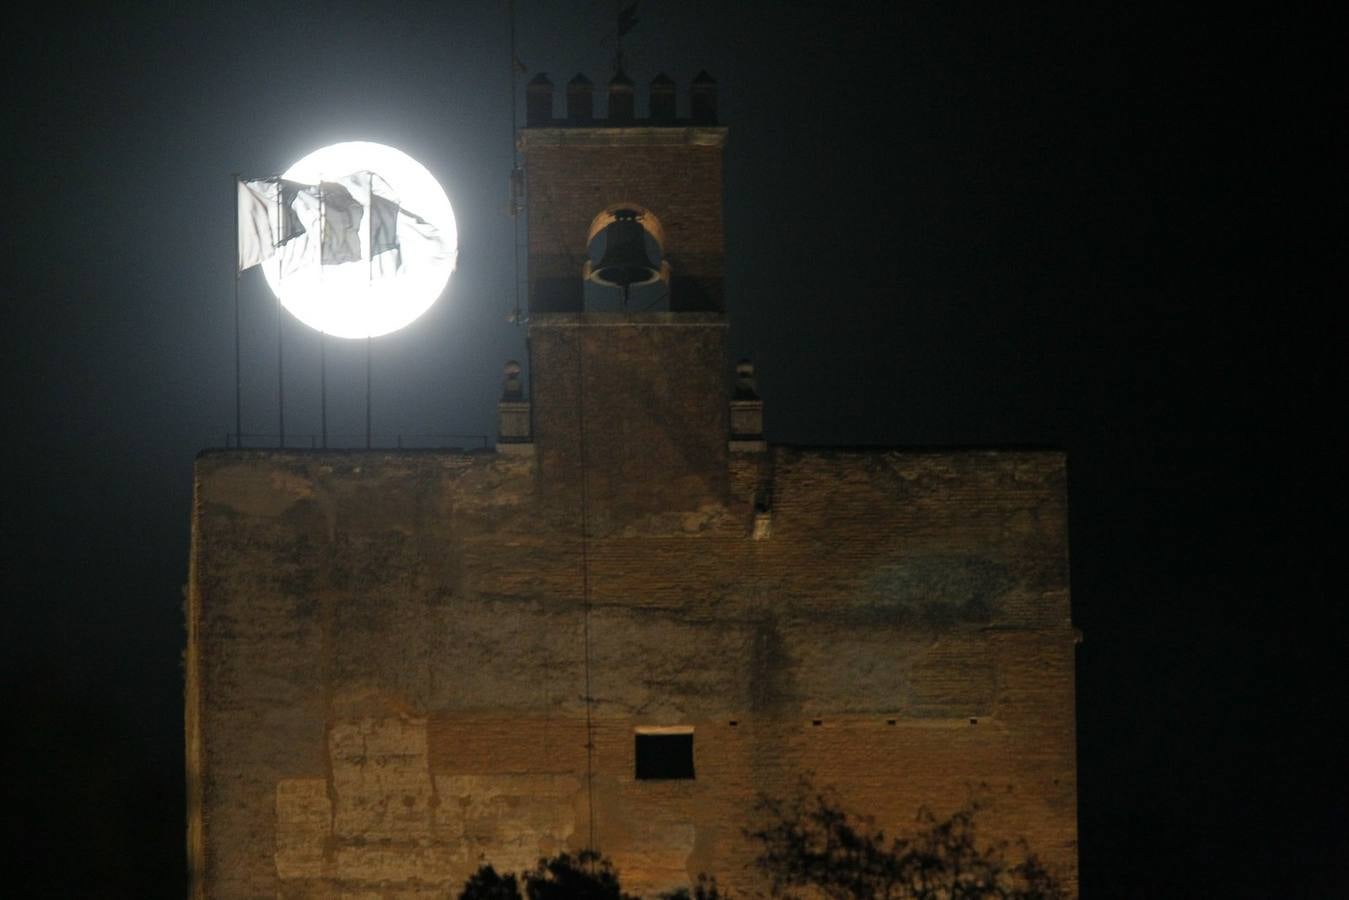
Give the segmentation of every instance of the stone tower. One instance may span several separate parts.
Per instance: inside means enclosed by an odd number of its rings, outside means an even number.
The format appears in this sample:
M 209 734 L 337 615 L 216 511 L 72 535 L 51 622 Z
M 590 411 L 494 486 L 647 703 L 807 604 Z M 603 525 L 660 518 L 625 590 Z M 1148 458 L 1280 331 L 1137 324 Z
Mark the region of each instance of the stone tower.
M 496 447 L 487 451 L 206 451 L 198 458 L 187 613 L 186 701 L 191 881 L 195 897 L 452 897 L 480 862 L 518 871 L 547 853 L 593 847 L 615 860 L 627 889 L 648 895 L 685 885 L 705 871 L 733 888 L 758 888 L 743 830 L 757 796 L 785 796 L 805 773 L 892 832 L 923 806 L 948 812 L 984 785 L 986 834 L 1026 839 L 1072 886 L 1077 881 L 1073 630 L 1070 622 L 1064 457 L 1054 452 L 849 450 L 768 444 L 752 364 L 726 360 L 721 164 L 726 131 L 717 124 L 715 82 L 701 74 L 691 85 L 688 118 L 676 117 L 675 83 L 661 75 L 649 85 L 649 117 L 639 120 L 633 84 L 621 76 L 608 84 L 607 118 L 596 117 L 593 84 L 581 75 L 568 83 L 562 117 L 546 77 L 529 84 L 527 127 L 521 131 L 529 232 L 529 367 L 507 364 Z
M 677 121 L 672 105 L 654 104 L 651 119 L 633 120 L 630 82 L 620 73 L 609 85 L 610 120 L 594 120 L 590 82 L 580 75 L 568 85 L 566 116 L 552 118 L 552 87 L 543 75 L 530 82 L 527 124 L 518 137 L 527 179 L 529 341 L 540 486 L 547 494 L 577 488 L 582 482 L 580 466 L 584 455 L 589 514 L 601 527 L 607 520 L 665 514 L 722 502 L 727 488 L 726 320 L 723 301 L 722 152 L 727 130 L 717 125 L 711 80 L 703 73 L 695 82 L 695 118 Z M 638 303 L 596 302 L 590 250 L 623 211 L 638 214 L 654 280 Z M 658 75 L 654 95 L 669 79 Z

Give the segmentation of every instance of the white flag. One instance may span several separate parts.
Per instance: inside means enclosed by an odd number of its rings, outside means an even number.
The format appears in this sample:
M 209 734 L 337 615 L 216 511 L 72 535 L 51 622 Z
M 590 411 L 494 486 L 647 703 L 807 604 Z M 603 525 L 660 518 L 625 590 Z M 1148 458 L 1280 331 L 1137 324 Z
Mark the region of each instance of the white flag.
M 453 269 L 456 252 L 451 249 L 442 231 L 434 224 L 409 210 L 399 208 L 397 222 L 398 244 L 397 265 L 400 270 L 407 269 L 418 272 L 428 268 L 433 268 L 448 258 Z
M 374 258 L 375 275 L 385 276 L 430 269 L 456 254 L 436 225 L 403 207 L 386 181 L 373 172 L 357 172 L 314 186 L 273 177 L 238 182 L 238 264 L 241 271 L 280 255 L 277 274 L 287 278 L 310 266 L 332 266 Z
M 238 269 L 242 270 L 259 264 L 272 256 L 275 252 L 277 228 L 274 220 L 277 214 L 280 185 L 276 179 L 237 181 L 238 223 Z

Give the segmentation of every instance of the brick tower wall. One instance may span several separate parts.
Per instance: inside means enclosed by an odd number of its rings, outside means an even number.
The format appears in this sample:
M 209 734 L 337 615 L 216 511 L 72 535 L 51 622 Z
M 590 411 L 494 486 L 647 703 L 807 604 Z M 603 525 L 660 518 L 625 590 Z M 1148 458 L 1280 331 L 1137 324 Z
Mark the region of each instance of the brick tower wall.
M 663 515 L 632 516 L 583 540 L 576 508 L 541 490 L 538 459 L 494 454 L 217 451 L 198 459 L 188 615 L 188 738 L 194 873 L 199 897 L 450 896 L 481 861 L 517 870 L 544 854 L 591 844 L 614 859 L 630 889 L 651 894 L 711 872 L 733 887 L 758 887 L 742 833 L 757 795 L 783 796 L 804 772 L 892 832 L 908 828 L 919 805 L 949 812 L 977 788 L 991 804 L 980 822 L 987 836 L 1023 837 L 1073 884 L 1076 831 L 1072 629 L 1069 622 L 1063 458 L 1043 453 L 871 453 L 780 449 L 730 456 L 720 499 Z M 693 728 L 695 779 L 645 782 L 634 776 L 634 731 L 671 725 Z M 771 530 L 754 539 L 755 497 L 771 496 Z M 586 753 L 586 685 L 592 698 L 593 756 Z
M 540 490 L 575 503 L 582 484 L 582 457 L 587 462 L 584 476 L 593 528 L 603 532 L 643 516 L 679 514 L 722 501 L 726 493 L 729 383 L 725 366 L 725 318 L 714 314 L 592 314 L 535 316 L 529 328 L 535 439 L 539 462 Z
M 633 127 L 625 128 L 532 128 L 521 131 L 527 189 L 530 312 L 578 311 L 589 229 L 596 216 L 613 205 L 632 204 L 655 215 L 664 231 L 666 255 L 671 268 L 671 309 L 723 311 L 722 150 L 726 129 L 718 127 Z

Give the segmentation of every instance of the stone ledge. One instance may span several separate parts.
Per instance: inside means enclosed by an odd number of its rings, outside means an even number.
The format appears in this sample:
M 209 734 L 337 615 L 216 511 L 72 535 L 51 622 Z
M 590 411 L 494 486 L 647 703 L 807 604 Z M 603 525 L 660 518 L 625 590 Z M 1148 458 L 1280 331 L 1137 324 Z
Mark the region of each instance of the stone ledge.
M 543 146 L 579 145 L 586 146 L 676 146 L 681 145 L 720 148 L 724 146 L 728 131 L 725 126 L 597 126 L 528 127 L 520 130 L 516 146 L 525 151 L 530 145 Z
M 528 324 L 531 330 L 537 327 L 574 327 L 585 326 L 614 327 L 637 326 L 670 327 L 729 327 L 725 314 L 713 312 L 660 312 L 633 313 L 615 312 L 610 313 L 584 312 L 532 313 Z
M 532 457 L 535 455 L 535 444 L 531 441 L 527 442 L 523 441 L 499 441 L 495 448 L 497 453 L 506 455 Z

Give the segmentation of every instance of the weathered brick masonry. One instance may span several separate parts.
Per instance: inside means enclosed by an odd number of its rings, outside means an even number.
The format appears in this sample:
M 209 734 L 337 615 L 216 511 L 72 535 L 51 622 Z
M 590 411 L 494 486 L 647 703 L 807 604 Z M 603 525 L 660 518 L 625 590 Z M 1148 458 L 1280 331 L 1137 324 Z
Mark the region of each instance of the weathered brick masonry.
M 920 803 L 950 809 L 976 784 L 987 784 L 995 801 L 988 824 L 1024 837 L 1069 872 L 1074 858 L 1073 638 L 1068 618 L 1062 457 L 1051 454 L 920 454 L 778 449 L 732 457 L 722 500 L 617 518 L 588 541 L 596 841 L 638 887 L 669 887 L 703 870 L 738 878 L 748 853 L 738 835 L 756 792 L 786 791 L 805 770 L 884 822 L 907 823 Z M 305 895 L 397 887 L 416 896 L 443 896 L 484 857 L 505 867 L 587 841 L 584 581 L 577 511 L 548 502 L 529 456 L 221 451 L 199 459 L 190 613 L 191 762 L 199 784 L 198 859 L 211 896 Z M 697 776 L 692 782 L 637 782 L 633 775 L 633 729 L 649 725 L 693 725 Z M 772 480 L 772 536 L 751 540 L 754 494 L 766 476 Z
M 670 266 L 718 303 L 655 313 L 592 313 L 580 308 L 535 309 L 529 329 L 531 387 L 526 401 L 509 394 L 514 440 L 488 452 L 206 451 L 197 460 L 188 606 L 187 727 L 190 849 L 195 897 L 451 897 L 480 862 L 518 870 L 545 854 L 592 845 L 615 860 L 629 889 L 654 894 L 712 872 L 732 887 L 756 886 L 743 829 L 758 794 L 784 795 L 805 772 L 890 830 L 903 829 L 924 803 L 940 813 L 957 807 L 980 784 L 990 805 L 980 824 L 990 834 L 1024 839 L 1076 884 L 1076 779 L 1064 457 L 1050 452 L 909 452 L 768 446 L 745 432 L 757 406 L 744 391 L 733 441 L 721 295 L 720 142 L 689 126 L 565 129 L 553 124 L 524 132 L 531 196 L 531 277 L 576 278 L 591 221 L 612 203 L 635 203 L 659 216 Z M 634 744 L 639 729 L 692 729 L 695 778 L 638 780 Z M 622 173 L 621 184 L 600 190 L 604 170 Z

